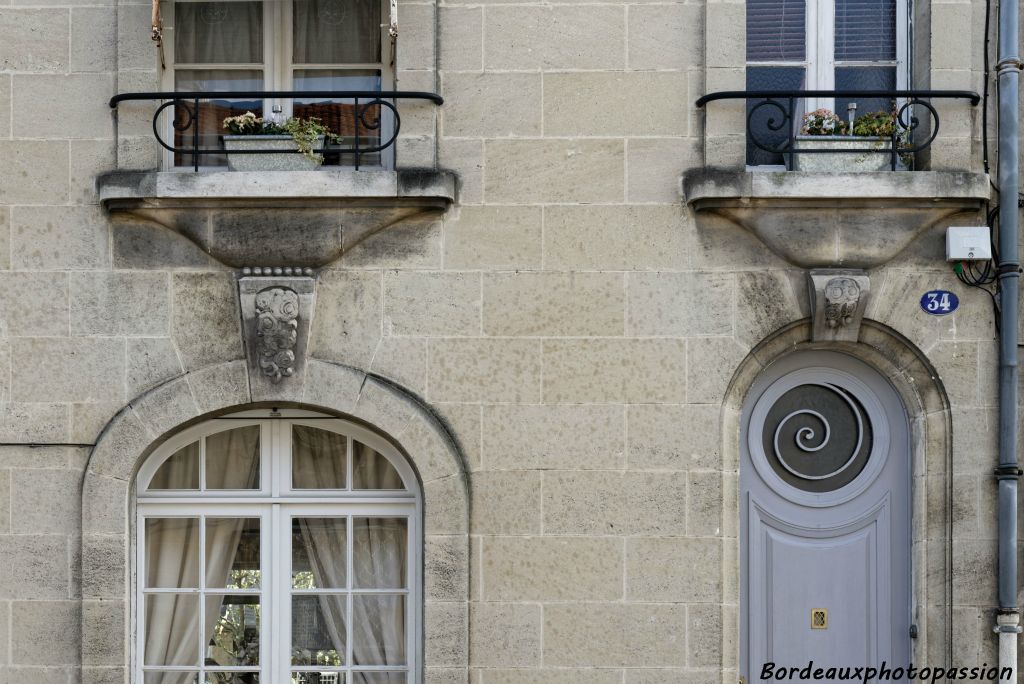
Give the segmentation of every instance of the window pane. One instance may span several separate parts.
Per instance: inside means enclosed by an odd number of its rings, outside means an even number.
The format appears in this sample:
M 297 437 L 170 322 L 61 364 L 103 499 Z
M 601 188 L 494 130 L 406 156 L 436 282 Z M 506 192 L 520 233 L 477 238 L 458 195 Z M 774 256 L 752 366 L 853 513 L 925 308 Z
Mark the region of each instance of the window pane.
M 381 489 L 396 490 L 405 489 L 400 476 L 388 459 L 373 449 L 359 442 L 354 442 L 353 489 Z
M 205 660 L 206 665 L 226 667 L 235 666 L 259 666 L 260 600 L 259 595 L 206 595 L 207 625 L 212 623 L 212 627 L 208 627 Z
M 263 16 L 262 3 L 233 0 L 229 2 L 175 2 L 175 57 L 178 64 L 257 64 L 263 62 Z
M 259 589 L 261 580 L 260 555 L 260 520 L 256 518 L 206 518 L 206 570 L 205 583 L 207 587 L 239 589 Z
M 783 127 L 774 131 L 769 128 L 769 120 L 774 119 L 777 125 L 781 120 L 782 112 L 773 106 L 758 106 L 764 100 L 747 100 L 747 111 L 750 116 L 747 145 L 747 165 L 780 165 L 784 163 L 783 154 L 776 154 L 760 149 L 754 144 L 753 138 L 768 148 L 777 149 L 787 140 L 793 121 L 788 121 Z M 793 90 L 802 88 L 804 80 L 804 67 L 747 67 L 747 90 Z M 799 123 L 800 111 L 793 115 Z M 787 100 L 782 106 L 788 106 Z M 757 106 L 757 110 L 750 114 Z
M 223 100 L 200 101 L 198 121 L 187 127 L 189 117 L 185 107 L 170 108 L 177 124 L 186 130 L 175 131 L 173 147 L 192 149 L 194 126 L 198 125 L 199 137 L 198 144 L 201 149 L 216 149 L 220 147 L 220 136 L 224 133 L 223 120 L 228 117 L 240 115 L 250 111 L 261 117 L 263 112 L 263 100 Z M 244 70 L 212 69 L 208 70 L 176 70 L 175 75 L 175 85 L 177 91 L 261 91 L 264 87 L 262 70 Z M 199 163 L 205 166 L 226 166 L 226 157 L 219 155 L 201 155 Z M 179 152 L 175 157 L 175 165 L 193 165 L 193 155 Z
M 299 589 L 330 588 L 346 588 L 347 551 L 346 547 L 347 525 L 347 518 L 294 518 L 292 525 L 292 587 Z
M 293 672 L 291 676 L 291 684 L 345 684 L 346 680 L 344 672 Z
M 896 0 L 835 0 L 835 57 L 836 61 L 896 60 Z
M 835 80 L 837 89 L 857 90 L 894 90 L 896 86 L 896 67 L 844 67 L 835 69 Z M 848 103 L 855 100 L 858 106 L 856 112 L 856 116 L 882 111 L 889 112 L 893 110 L 894 100 L 887 98 L 837 98 L 835 113 L 845 120 L 848 120 Z
M 351 679 L 352 684 L 406 684 L 406 674 L 401 672 L 352 672 Z
M 294 100 L 294 116 L 302 118 L 317 118 L 335 134 L 342 138 L 340 144 L 345 148 L 355 148 L 357 134 L 360 148 L 372 148 L 380 145 L 382 133 L 377 123 L 384 112 L 380 106 L 356 107 L 354 99 L 302 98 Z M 344 90 L 381 91 L 381 73 L 376 70 L 300 70 L 294 71 L 294 86 L 297 91 L 326 90 Z M 360 163 L 371 165 L 380 163 L 380 153 L 370 153 L 361 156 Z M 344 155 L 340 160 L 327 158 L 327 162 L 354 164 L 354 155 Z M 392 134 L 387 131 L 383 133 L 385 140 Z
M 344 664 L 346 629 L 345 619 L 346 613 L 346 595 L 292 596 L 292 666 L 339 666 Z
M 371 595 L 353 595 L 353 665 L 404 665 L 406 660 L 405 647 L 405 596 Z
M 145 629 L 146 641 L 144 649 L 144 664 L 160 666 L 199 666 L 199 594 L 186 594 L 162 593 L 145 595 Z
M 297 489 L 343 489 L 346 485 L 346 437 L 340 434 L 306 426 L 294 425 L 292 429 L 292 488 Z
M 149 518 L 145 520 L 146 550 L 146 587 L 157 588 L 199 588 L 199 518 Z
M 747 61 L 803 61 L 805 57 L 805 18 L 806 0 L 748 0 L 746 4 Z
M 260 484 L 260 427 L 256 424 L 214 434 L 206 438 L 206 489 L 258 489 Z
M 294 64 L 305 64 L 375 63 L 381 61 L 381 0 L 294 0 L 293 46 Z
M 143 680 L 144 684 L 198 684 L 198 673 L 173 671 L 162 672 L 158 671 L 148 671 L 144 673 Z
M 205 676 L 205 684 L 258 684 L 260 680 L 259 673 L 255 672 L 207 672 Z
M 197 442 L 186 446 L 174 453 L 158 468 L 149 485 L 149 490 L 199 490 L 199 444 Z
M 402 589 L 406 588 L 407 547 L 407 520 L 403 518 L 353 518 L 353 566 L 356 588 L 375 588 Z

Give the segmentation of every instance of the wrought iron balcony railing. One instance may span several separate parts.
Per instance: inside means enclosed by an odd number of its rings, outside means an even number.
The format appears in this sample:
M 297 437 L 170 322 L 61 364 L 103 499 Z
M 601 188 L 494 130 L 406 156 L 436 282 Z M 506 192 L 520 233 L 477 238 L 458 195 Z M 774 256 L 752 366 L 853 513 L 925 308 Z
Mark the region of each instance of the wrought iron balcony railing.
M 929 147 L 939 133 L 940 115 L 930 101 L 936 99 L 968 100 L 971 106 L 977 106 L 982 98 L 976 92 L 960 90 L 748 90 L 715 92 L 704 95 L 696 101 L 696 107 L 702 108 L 709 103 L 722 100 L 746 100 L 746 131 L 748 147 L 748 165 L 753 157 L 756 164 L 783 162 L 788 170 L 794 169 L 800 155 L 810 154 L 889 155 L 890 169 L 897 170 L 902 159 L 913 159 L 916 153 Z M 851 134 L 842 136 L 849 141 L 839 145 L 829 144 L 839 138 L 801 135 L 802 119 L 809 109 L 807 100 L 886 102 L 891 109 L 893 125 L 887 136 L 852 136 L 852 121 L 848 123 Z M 846 112 L 836 111 L 836 116 L 845 121 Z M 921 119 L 922 112 L 928 119 Z
M 202 164 L 224 164 L 222 119 L 250 111 L 262 117 L 266 101 L 289 100 L 293 103 L 293 116 L 305 118 L 318 118 L 341 143 L 326 140 L 322 148 L 314 149 L 329 164 L 344 164 L 351 160 L 357 170 L 362 163 L 379 163 L 380 153 L 392 147 L 398 137 L 401 125 L 398 101 L 417 100 L 443 105 L 443 98 L 435 93 L 412 91 L 350 91 L 321 90 L 309 91 L 142 92 L 116 94 L 109 103 L 115 110 L 121 102 L 144 101 L 158 102 L 152 118 L 152 132 L 161 147 L 173 154 L 175 166 L 192 166 L 197 172 Z M 232 149 L 231 154 L 281 154 L 283 149 Z M 169 109 L 171 113 L 170 121 L 163 117 Z M 170 143 L 164 135 L 174 136 Z

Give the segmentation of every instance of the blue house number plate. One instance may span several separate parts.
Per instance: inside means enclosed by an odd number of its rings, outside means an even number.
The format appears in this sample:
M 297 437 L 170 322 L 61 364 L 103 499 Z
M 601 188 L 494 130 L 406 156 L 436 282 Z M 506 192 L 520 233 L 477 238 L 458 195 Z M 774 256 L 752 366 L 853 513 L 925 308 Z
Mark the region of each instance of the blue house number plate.
M 950 314 L 957 310 L 959 303 L 959 299 L 955 293 L 943 290 L 933 290 L 925 293 L 920 300 L 920 305 L 923 311 L 929 314 L 938 316 Z

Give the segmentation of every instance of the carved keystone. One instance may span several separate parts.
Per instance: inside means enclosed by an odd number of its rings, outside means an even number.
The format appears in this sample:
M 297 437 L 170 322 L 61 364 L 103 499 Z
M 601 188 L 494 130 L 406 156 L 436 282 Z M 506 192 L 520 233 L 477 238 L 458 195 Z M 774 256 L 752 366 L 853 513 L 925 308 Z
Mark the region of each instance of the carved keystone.
M 813 270 L 808 273 L 808 289 L 813 320 L 812 337 L 813 341 L 843 341 L 856 342 L 870 290 L 870 280 L 864 271 L 847 269 L 830 269 L 828 270 Z
M 315 300 L 315 279 L 311 277 L 297 277 L 279 276 L 270 277 L 250 276 L 243 273 L 238 282 L 243 326 L 243 337 L 246 348 L 253 400 L 298 399 L 302 396 L 310 324 Z

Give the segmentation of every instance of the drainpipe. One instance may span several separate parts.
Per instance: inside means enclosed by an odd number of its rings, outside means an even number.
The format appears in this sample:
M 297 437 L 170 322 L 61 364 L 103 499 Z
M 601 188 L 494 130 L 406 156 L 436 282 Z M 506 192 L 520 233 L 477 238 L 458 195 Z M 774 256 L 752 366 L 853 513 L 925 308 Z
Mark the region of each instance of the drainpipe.
M 1017 365 L 1019 276 L 1018 250 L 1019 246 L 1018 203 L 1019 179 L 1019 71 L 1021 64 L 1018 53 L 1019 33 L 1019 0 L 1002 0 L 999 4 L 999 60 L 997 66 L 999 95 L 998 184 L 1000 189 L 999 206 L 999 259 L 998 272 L 1000 297 L 999 402 L 999 443 L 998 466 L 995 471 L 998 484 L 998 593 L 999 607 L 994 630 L 999 636 L 999 666 L 1012 668 L 1011 681 L 1016 681 L 1018 635 L 1021 631 L 1017 597 L 1017 506 L 1019 470 L 1017 453 L 1018 369 Z

